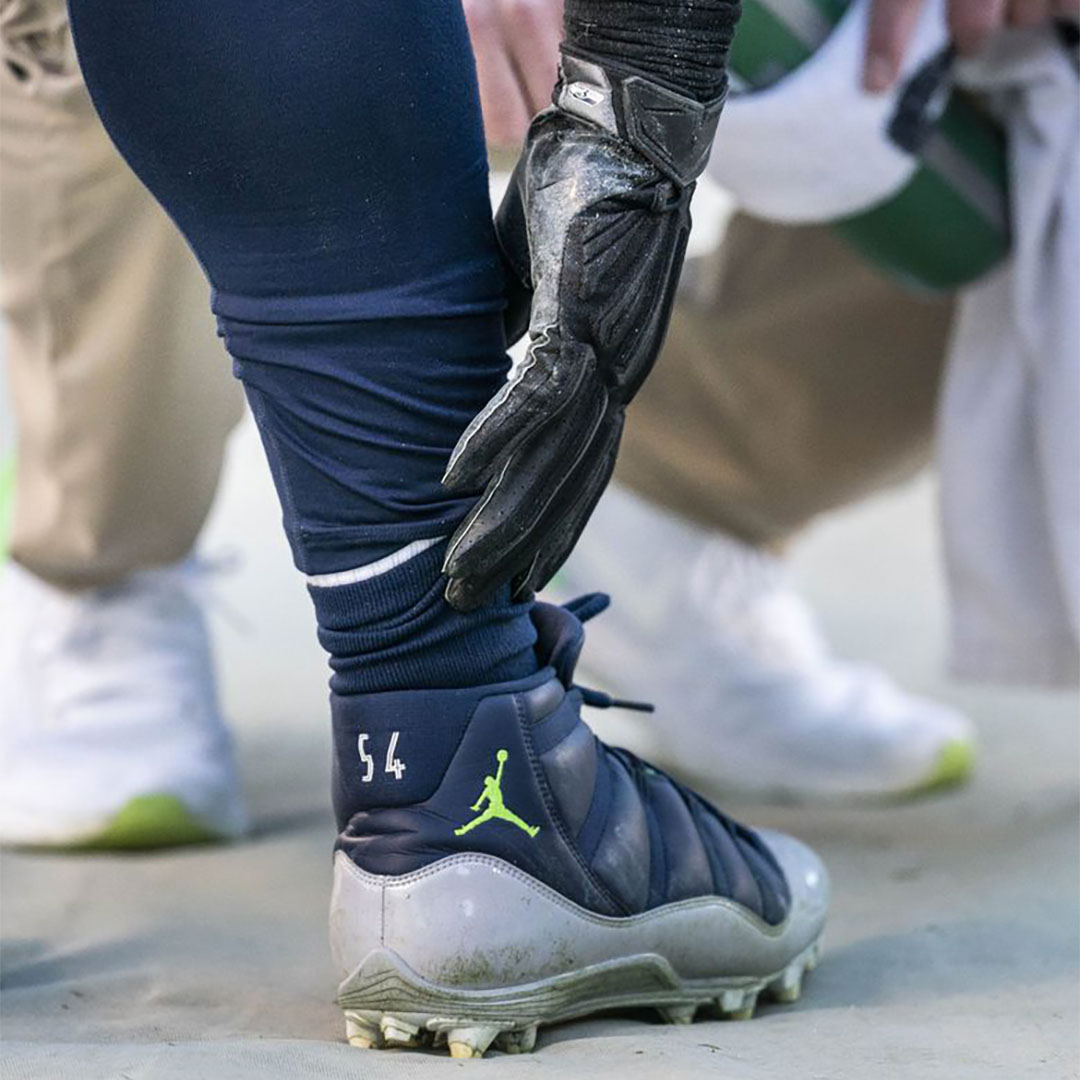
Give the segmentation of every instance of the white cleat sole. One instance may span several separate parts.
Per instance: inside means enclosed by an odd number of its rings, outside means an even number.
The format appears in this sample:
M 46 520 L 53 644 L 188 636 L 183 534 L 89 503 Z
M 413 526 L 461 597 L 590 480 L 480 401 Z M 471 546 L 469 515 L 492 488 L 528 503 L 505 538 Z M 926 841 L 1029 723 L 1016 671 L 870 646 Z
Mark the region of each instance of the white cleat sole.
M 822 948 L 817 940 L 781 970 L 755 979 L 681 980 L 668 962 L 656 954 L 622 958 L 521 986 L 475 991 L 437 985 L 420 977 L 389 949 L 373 951 L 342 989 L 337 1000 L 343 1009 L 348 1044 L 359 1049 L 388 1048 L 446 1047 L 453 1058 L 479 1058 L 492 1048 L 508 1053 L 521 1053 L 533 1050 L 539 1028 L 604 1010 L 653 1007 L 668 1024 L 690 1024 L 699 1014 L 731 1020 L 751 1019 L 761 999 L 790 1004 L 799 998 L 804 978 L 817 965 Z

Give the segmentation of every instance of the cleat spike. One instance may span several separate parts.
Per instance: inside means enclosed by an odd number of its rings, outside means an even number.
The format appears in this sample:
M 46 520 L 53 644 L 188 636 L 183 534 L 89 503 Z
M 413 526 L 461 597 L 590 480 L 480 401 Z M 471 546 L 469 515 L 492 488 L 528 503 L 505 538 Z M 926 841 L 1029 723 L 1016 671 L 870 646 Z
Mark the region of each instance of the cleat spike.
M 380 1023 L 380 1027 L 383 1043 L 388 1046 L 411 1047 L 419 1046 L 421 1041 L 419 1037 L 420 1030 L 418 1026 L 390 1015 L 384 1015 Z
M 509 1054 L 527 1053 L 534 1049 L 537 1039 L 537 1025 L 533 1024 L 524 1029 L 504 1032 L 497 1037 L 495 1044 L 498 1049 Z
M 682 1025 L 692 1023 L 697 1009 L 696 1003 L 662 1006 L 658 1010 L 662 1019 L 668 1023 Z
M 743 1008 L 747 996 L 745 992 L 741 990 L 726 990 L 716 1000 L 716 1004 L 719 1011 L 722 1015 L 727 1016 L 735 1013 L 739 1011 Z
M 789 966 L 777 980 L 770 984 L 769 989 L 774 1000 L 781 1003 L 793 1003 L 798 1000 L 801 994 L 801 988 L 803 973 L 803 966 L 798 961 Z
M 379 1040 L 379 1029 L 373 1024 L 356 1013 L 352 1012 L 345 1012 L 346 1038 L 350 1046 L 362 1049 L 368 1049 L 377 1045 Z
M 473 1026 L 453 1028 L 446 1033 L 450 1056 L 458 1059 L 481 1058 L 499 1033 L 499 1028 L 491 1025 L 477 1025 Z
M 743 992 L 742 1003 L 728 1014 L 729 1019 L 737 1021 L 747 1021 L 752 1019 L 755 1013 L 757 1002 L 757 993 L 753 991 Z

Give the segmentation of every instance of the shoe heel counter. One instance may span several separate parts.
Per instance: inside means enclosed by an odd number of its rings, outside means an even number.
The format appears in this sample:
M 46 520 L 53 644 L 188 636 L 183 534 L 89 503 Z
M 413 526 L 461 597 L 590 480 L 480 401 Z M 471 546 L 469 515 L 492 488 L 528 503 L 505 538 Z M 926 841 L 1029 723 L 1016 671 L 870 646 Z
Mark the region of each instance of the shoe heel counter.
M 330 923 L 334 960 L 346 986 L 368 983 L 380 967 L 379 957 L 389 955 L 421 979 L 437 984 L 477 989 L 529 981 L 561 973 L 580 959 L 569 945 L 591 935 L 592 917 L 563 900 L 536 880 L 500 860 L 481 855 L 459 855 L 405 876 L 391 877 L 369 874 L 338 852 Z
M 383 945 L 385 934 L 385 887 L 375 876 L 358 873 L 354 865 L 345 853 L 339 851 L 335 855 L 330 907 L 329 930 L 331 956 L 339 978 L 343 980 L 358 967 L 367 956 Z

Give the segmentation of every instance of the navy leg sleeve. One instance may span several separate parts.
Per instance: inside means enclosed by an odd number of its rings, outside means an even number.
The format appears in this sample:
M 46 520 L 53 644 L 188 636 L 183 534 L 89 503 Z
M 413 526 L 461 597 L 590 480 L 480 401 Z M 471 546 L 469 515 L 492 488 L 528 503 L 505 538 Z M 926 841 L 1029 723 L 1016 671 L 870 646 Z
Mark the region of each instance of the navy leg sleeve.
M 459 0 L 351 0 L 292 0 L 288 4 L 235 0 L 71 0 L 70 9 L 80 59 L 93 100 L 118 148 L 183 231 L 209 277 L 220 328 L 253 407 L 282 503 L 284 521 L 297 565 L 308 576 L 324 643 L 331 654 L 336 692 L 467 685 L 523 676 L 535 668 L 528 605 L 511 605 L 506 593 L 480 612 L 460 616 L 444 604 L 439 569 L 444 538 L 467 511 L 473 497 L 450 496 L 439 484 L 446 461 L 463 428 L 492 395 L 506 372 L 501 323 L 503 288 L 491 223 L 486 162 L 473 64 Z

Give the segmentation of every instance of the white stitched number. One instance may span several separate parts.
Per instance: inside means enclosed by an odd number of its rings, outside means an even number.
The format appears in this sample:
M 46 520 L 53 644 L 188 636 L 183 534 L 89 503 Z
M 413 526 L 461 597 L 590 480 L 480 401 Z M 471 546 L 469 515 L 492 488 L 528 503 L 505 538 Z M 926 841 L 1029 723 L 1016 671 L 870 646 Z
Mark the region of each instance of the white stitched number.
M 395 780 L 400 780 L 402 774 L 405 770 L 405 764 L 395 756 L 399 735 L 399 731 L 393 731 L 392 733 L 387 751 L 384 771 L 394 775 Z
M 392 731 L 386 754 L 384 772 L 392 774 L 396 780 L 400 780 L 407 766 L 396 756 L 396 752 L 400 731 Z M 358 738 L 358 751 L 360 760 L 365 767 L 365 771 L 361 778 L 361 782 L 368 783 L 373 780 L 375 768 L 374 758 L 367 750 L 367 743 L 370 737 L 368 733 L 359 733 Z
M 361 782 L 370 782 L 374 774 L 374 759 L 366 750 L 366 743 L 369 737 L 367 733 L 360 733 L 358 737 L 358 750 L 361 762 L 366 766 L 366 772 L 361 778 Z

